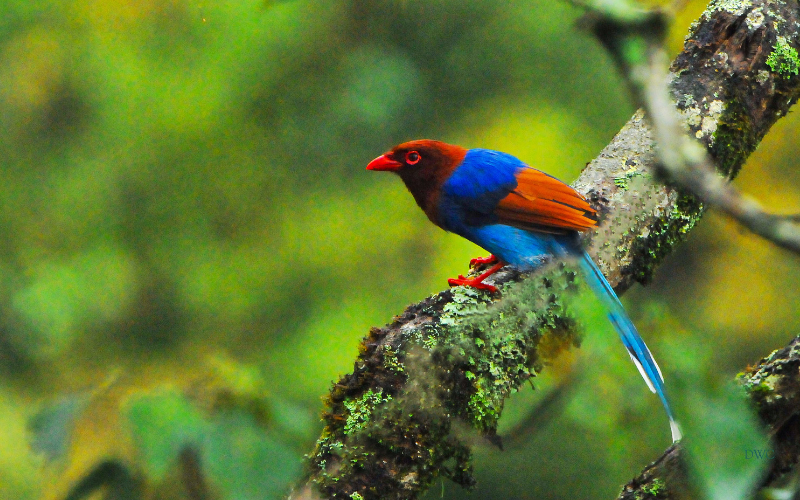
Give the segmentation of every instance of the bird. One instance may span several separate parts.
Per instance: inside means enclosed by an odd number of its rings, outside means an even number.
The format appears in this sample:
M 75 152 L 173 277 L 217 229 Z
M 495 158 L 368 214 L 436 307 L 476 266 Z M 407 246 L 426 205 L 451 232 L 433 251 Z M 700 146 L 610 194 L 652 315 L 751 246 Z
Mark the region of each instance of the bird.
M 599 220 L 597 212 L 581 194 L 562 181 L 530 166 L 510 154 L 483 148 L 469 149 L 430 139 L 403 142 L 371 161 L 366 168 L 371 171 L 388 171 L 399 175 L 419 206 L 433 223 L 446 231 L 460 235 L 491 253 L 489 257 L 472 259 L 471 266 L 491 264 L 490 269 L 470 279 L 462 275 L 448 280 L 449 286 L 466 286 L 497 293 L 497 288 L 483 281 L 507 265 L 513 265 L 523 271 L 530 271 L 553 259 L 577 260 L 589 286 L 606 309 L 608 317 L 650 390 L 658 395 L 668 417 L 673 442 L 680 440 L 682 435 L 666 396 L 662 372 L 609 282 L 580 243 L 578 234 L 595 228 Z

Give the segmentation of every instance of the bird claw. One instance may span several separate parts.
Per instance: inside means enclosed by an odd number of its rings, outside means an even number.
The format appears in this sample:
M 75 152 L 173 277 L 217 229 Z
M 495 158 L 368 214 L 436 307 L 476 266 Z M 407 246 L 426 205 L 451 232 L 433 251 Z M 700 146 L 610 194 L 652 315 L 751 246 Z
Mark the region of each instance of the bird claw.
M 457 278 L 452 278 L 448 279 L 448 284 L 451 286 L 467 286 L 475 288 L 481 290 L 486 290 L 492 293 L 495 293 L 499 290 L 494 286 L 483 282 L 477 278 L 467 279 L 462 274 Z
M 495 255 L 490 255 L 487 257 L 480 257 L 474 258 L 470 260 L 470 267 L 475 267 L 480 265 L 491 264 L 495 264 L 498 260 Z

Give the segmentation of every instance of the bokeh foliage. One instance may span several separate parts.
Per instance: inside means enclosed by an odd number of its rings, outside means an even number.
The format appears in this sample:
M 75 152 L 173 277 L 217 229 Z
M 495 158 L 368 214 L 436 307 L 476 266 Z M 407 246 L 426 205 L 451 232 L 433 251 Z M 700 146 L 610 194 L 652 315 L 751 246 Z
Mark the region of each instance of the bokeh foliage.
M 624 87 L 597 43 L 574 26 L 580 12 L 566 3 L 459 1 L 220 2 L 201 4 L 182 0 L 60 1 L 3 0 L 0 13 L 0 312 L 0 498 L 61 498 L 91 476 L 111 494 L 113 480 L 142 486 L 118 490 L 129 496 L 186 498 L 185 475 L 199 470 L 213 498 L 261 498 L 282 493 L 318 434 L 319 399 L 338 375 L 351 369 L 357 343 L 370 326 L 386 322 L 408 303 L 440 289 L 481 250 L 430 225 L 397 180 L 364 172 L 365 163 L 399 141 L 423 137 L 504 150 L 569 181 L 633 113 Z M 625 301 L 668 375 L 680 372 L 682 383 L 713 400 L 720 382 L 798 333 L 798 260 L 739 230 L 733 223 L 711 213 L 648 287 L 633 289 Z M 649 396 L 609 328 L 594 321 L 583 349 L 549 369 L 552 379 L 534 385 L 545 390 L 582 365 L 564 409 L 520 445 L 502 452 L 487 444 L 476 449 L 479 486 L 471 498 L 608 498 L 668 443 L 657 400 Z M 736 182 L 778 212 L 800 207 L 796 116 L 777 124 Z M 540 395 L 530 390 L 512 398 L 502 424 L 512 430 L 537 403 Z M 689 23 L 700 14 L 704 2 L 691 2 L 677 12 L 670 49 L 678 51 Z M 465 493 L 443 484 L 446 497 L 461 498 Z

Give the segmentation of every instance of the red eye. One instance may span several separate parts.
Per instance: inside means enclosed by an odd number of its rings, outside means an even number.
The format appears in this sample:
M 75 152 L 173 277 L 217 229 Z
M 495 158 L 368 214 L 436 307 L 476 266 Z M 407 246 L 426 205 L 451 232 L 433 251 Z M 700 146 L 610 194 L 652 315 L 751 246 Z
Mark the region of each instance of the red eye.
M 419 162 L 421 158 L 420 154 L 416 151 L 411 151 L 407 153 L 406 154 L 406 163 L 410 165 L 413 165 Z

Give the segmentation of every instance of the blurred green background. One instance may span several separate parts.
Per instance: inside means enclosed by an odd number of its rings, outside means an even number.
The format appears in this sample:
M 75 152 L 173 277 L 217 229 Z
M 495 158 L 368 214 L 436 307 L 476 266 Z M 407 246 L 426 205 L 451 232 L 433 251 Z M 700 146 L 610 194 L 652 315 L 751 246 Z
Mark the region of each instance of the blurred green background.
M 58 1 L 0 0 L 0 444 L 0 498 L 61 498 L 96 472 L 111 498 L 189 498 L 176 479 L 197 461 L 214 498 L 270 498 L 283 493 L 319 434 L 321 399 L 334 379 L 351 370 L 358 343 L 370 326 L 386 323 L 406 305 L 444 288 L 482 250 L 431 225 L 396 178 L 365 172 L 367 162 L 399 141 L 425 137 L 506 151 L 570 183 L 635 111 L 609 59 L 590 35 L 574 27 L 581 11 L 565 3 L 472 1 L 192 2 L 184 0 Z M 680 413 L 693 405 L 684 388 L 711 394 L 725 380 L 799 333 L 800 261 L 711 212 L 660 269 L 652 285 L 632 289 L 623 299 L 673 385 Z M 670 443 L 658 400 L 648 393 L 609 327 L 594 325 L 582 349 L 548 371 L 534 385 L 510 399 L 500 433 L 515 427 L 570 366 L 583 366 L 565 408 L 543 427 L 503 453 L 487 444 L 476 449 L 477 489 L 470 494 L 443 480 L 427 498 L 608 498 Z M 795 113 L 777 124 L 735 182 L 777 212 L 796 212 L 800 204 L 799 119 Z M 669 47 L 674 55 L 705 2 L 687 2 L 677 10 Z M 120 476 L 139 486 L 112 491 Z

